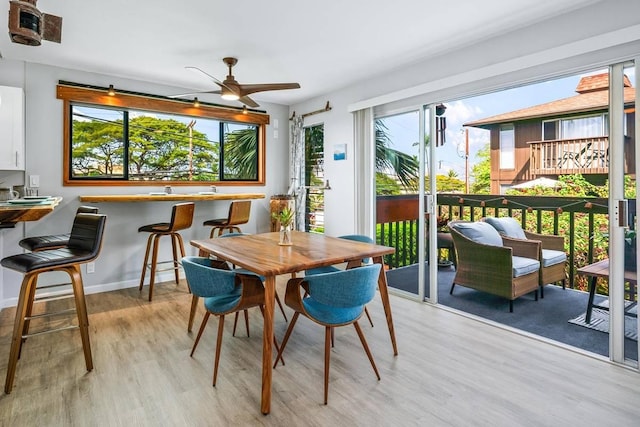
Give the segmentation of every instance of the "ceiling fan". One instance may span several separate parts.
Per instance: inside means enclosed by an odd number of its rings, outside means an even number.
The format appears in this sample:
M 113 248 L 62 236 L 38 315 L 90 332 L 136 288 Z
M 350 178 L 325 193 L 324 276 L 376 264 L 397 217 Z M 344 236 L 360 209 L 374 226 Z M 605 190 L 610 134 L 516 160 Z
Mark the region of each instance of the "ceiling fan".
M 191 95 L 195 95 L 199 93 L 212 93 L 221 94 L 221 97 L 226 100 L 236 100 L 250 107 L 257 107 L 260 105 L 248 96 L 249 95 L 258 92 L 278 90 L 295 89 L 300 88 L 299 83 L 276 83 L 254 84 L 241 84 L 236 81 L 232 73 L 233 66 L 237 64 L 237 58 L 231 57 L 224 57 L 223 61 L 228 67 L 228 74 L 223 82 L 197 67 L 191 66 L 184 67 L 187 69 L 201 73 L 220 86 L 220 90 L 206 91 L 173 95 L 169 97 L 173 98 Z

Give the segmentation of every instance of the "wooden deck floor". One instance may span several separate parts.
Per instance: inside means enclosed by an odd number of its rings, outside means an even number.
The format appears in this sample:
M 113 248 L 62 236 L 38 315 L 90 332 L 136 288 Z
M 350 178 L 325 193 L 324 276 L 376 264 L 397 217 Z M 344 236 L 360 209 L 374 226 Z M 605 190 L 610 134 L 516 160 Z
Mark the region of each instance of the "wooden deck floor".
M 24 346 L 12 394 L 0 396 L 0 426 L 58 425 L 141 426 L 200 426 L 223 425 L 332 426 L 337 425 L 388 426 L 538 426 L 542 425 L 635 426 L 640 418 L 640 373 L 485 324 L 438 308 L 391 296 L 400 355 L 394 358 L 379 298 L 368 307 L 376 325 L 372 329 L 363 318 L 362 324 L 382 377 L 381 381 L 376 380 L 352 327 L 336 330 L 336 343 L 333 349 L 328 406 L 322 405 L 323 328 L 301 318 L 285 353 L 286 366 L 274 370 L 272 412 L 265 417 L 260 412 L 261 319 L 256 309 L 251 315 L 251 338 L 247 338 L 242 327 L 236 337 L 231 337 L 232 319 L 227 319 L 217 387 L 211 385 L 217 319 L 212 319 L 193 358 L 188 356 L 195 335 L 185 332 L 190 301 L 185 285 L 159 284 L 151 304 L 134 289 L 87 296 L 95 370 L 86 373 L 78 331 L 71 331 L 30 338 Z M 0 379 L 5 377 L 14 309 L 4 309 L 0 315 Z M 276 310 L 276 335 L 282 338 L 287 324 Z

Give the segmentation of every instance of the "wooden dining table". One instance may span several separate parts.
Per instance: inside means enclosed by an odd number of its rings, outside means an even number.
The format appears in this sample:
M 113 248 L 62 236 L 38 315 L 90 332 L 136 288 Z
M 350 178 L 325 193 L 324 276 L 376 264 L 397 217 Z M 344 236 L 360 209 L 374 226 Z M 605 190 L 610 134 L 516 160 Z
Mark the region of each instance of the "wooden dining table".
M 263 338 L 261 411 L 264 415 L 270 412 L 272 382 L 272 353 L 276 276 L 293 274 L 309 269 L 343 263 L 359 259 L 371 258 L 373 262 L 383 264 L 383 255 L 395 253 L 395 248 L 368 243 L 360 242 L 305 232 L 292 231 L 292 246 L 279 246 L 279 232 L 237 236 L 223 239 L 216 238 L 203 240 L 192 240 L 190 244 L 199 249 L 201 256 L 211 255 L 264 277 L 265 299 Z M 378 280 L 378 286 L 386 318 L 394 354 L 398 354 L 385 272 L 383 267 Z M 189 323 L 191 327 L 195 312 L 192 308 Z M 194 298 L 194 309 L 198 299 Z

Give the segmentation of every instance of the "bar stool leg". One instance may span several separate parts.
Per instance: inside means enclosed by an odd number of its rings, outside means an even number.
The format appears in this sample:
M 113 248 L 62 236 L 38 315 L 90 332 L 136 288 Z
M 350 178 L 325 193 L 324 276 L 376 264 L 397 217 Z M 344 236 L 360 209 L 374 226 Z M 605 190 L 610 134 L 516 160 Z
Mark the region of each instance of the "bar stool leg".
M 31 317 L 32 313 L 33 306 L 35 298 L 35 294 L 37 289 L 37 281 L 38 277 L 36 274 L 34 277 L 34 284 L 31 288 L 31 292 L 27 300 L 27 307 L 25 315 L 25 319 L 22 333 L 22 337 L 24 337 L 28 334 L 30 326 L 30 321 L 29 317 Z M 20 350 L 18 356 L 18 360 L 21 356 L 21 352 L 22 344 L 21 345 Z M 22 343 L 26 341 L 26 338 L 22 338 Z
M 171 233 L 170 238 L 171 238 L 172 248 L 173 261 L 172 262 L 174 272 L 174 276 L 176 285 L 180 284 L 179 283 L 179 274 L 178 265 L 179 267 L 178 258 L 177 245 L 179 242 L 177 236 L 179 235 L 176 233 Z
M 155 234 L 154 236 L 153 249 L 151 265 L 150 279 L 149 296 L 148 300 L 151 302 L 152 300 L 152 296 L 155 279 L 156 272 L 157 262 L 159 247 L 159 242 L 162 235 L 160 234 Z
M 141 291 L 143 287 L 147 268 L 148 264 L 148 260 L 150 252 L 152 241 L 154 237 L 153 233 L 149 235 L 144 259 L 142 269 L 141 277 L 139 285 L 139 291 Z
M 23 279 L 20 292 L 17 306 L 12 339 L 5 383 L 5 393 L 9 394 L 12 390 L 18 359 L 22 345 L 22 333 L 25 327 L 24 323 L 28 308 L 30 304 L 29 298 L 33 293 L 32 288 L 36 286 L 37 274 L 26 274 Z
M 87 311 L 80 266 L 76 264 L 65 269 L 71 277 L 71 282 L 73 287 L 77 316 L 82 342 L 86 366 L 87 371 L 91 371 L 93 367 L 92 357 L 89 336 Z

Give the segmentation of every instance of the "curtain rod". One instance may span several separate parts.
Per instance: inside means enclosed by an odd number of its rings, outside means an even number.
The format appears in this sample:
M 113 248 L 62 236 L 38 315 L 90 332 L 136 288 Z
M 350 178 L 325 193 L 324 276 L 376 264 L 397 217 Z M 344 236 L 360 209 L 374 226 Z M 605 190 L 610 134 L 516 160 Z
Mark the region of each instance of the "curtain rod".
M 322 109 L 316 110 L 308 113 L 302 114 L 302 118 L 304 119 L 306 117 L 317 114 L 325 112 L 330 111 L 332 108 L 329 101 L 327 101 L 325 107 Z M 293 120 L 296 116 L 295 110 L 289 120 Z

